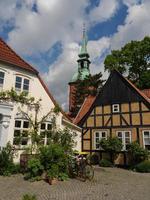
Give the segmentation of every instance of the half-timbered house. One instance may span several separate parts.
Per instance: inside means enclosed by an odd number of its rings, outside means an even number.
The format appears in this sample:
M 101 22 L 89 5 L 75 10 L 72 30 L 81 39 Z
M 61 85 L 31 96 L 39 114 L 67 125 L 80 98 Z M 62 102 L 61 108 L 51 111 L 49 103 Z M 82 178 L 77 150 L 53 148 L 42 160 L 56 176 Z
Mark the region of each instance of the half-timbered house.
M 125 78 L 117 71 L 113 71 L 110 75 L 108 79 L 102 89 L 96 97 L 90 96 L 86 98 L 79 112 L 74 121 L 77 124 L 82 128 L 82 151 L 91 152 L 100 152 L 99 140 L 102 138 L 112 137 L 116 136 L 121 139 L 123 146 L 122 151 L 116 161 L 116 164 L 128 164 L 128 157 L 126 153 L 126 148 L 128 144 L 134 141 L 138 141 L 141 146 L 150 150 L 150 100 L 148 97 L 149 92 L 146 90 L 143 92 L 136 88 L 130 81 Z

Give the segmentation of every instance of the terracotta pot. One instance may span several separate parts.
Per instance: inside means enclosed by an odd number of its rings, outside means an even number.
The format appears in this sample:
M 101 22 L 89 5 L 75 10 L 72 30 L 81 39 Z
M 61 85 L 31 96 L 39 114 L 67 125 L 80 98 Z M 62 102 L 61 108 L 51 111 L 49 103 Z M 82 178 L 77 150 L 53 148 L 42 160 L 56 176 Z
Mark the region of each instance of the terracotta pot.
M 48 181 L 50 185 L 56 184 L 58 181 L 58 179 L 56 178 L 49 178 Z

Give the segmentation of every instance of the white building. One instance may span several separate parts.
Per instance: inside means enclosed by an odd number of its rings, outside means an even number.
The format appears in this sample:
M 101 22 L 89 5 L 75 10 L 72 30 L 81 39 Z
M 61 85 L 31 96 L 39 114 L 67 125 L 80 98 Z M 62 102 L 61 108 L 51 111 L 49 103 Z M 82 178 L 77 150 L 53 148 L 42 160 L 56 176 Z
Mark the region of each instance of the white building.
M 20 57 L 0 38 L 0 91 L 4 91 L 13 89 L 17 91 L 18 93 L 22 91 L 26 91 L 30 97 L 34 97 L 37 100 L 41 99 L 40 103 L 41 107 L 40 112 L 38 116 L 39 120 L 49 112 L 53 108 L 57 105 L 57 104 L 52 95 L 51 95 L 43 81 L 39 75 L 38 71 L 33 68 L 32 66 L 27 63 Z M 30 143 L 30 138 L 25 134 L 29 129 L 30 124 L 23 116 L 21 110 L 30 114 L 34 117 L 35 116 L 34 109 L 30 110 L 28 106 L 23 106 L 19 103 L 7 101 L 0 101 L 0 148 L 5 147 L 8 142 L 16 146 L 19 144 L 19 148 L 22 150 L 19 150 L 20 154 L 24 148 Z M 57 127 L 62 128 L 69 126 L 71 130 L 77 133 L 76 142 L 77 144 L 75 148 L 80 151 L 81 149 L 81 129 L 75 125 L 71 123 L 66 114 L 62 111 L 56 116 L 56 123 Z M 42 122 L 39 132 L 46 130 L 51 129 L 51 115 L 43 124 Z M 47 136 L 43 136 L 43 141 L 46 145 L 47 141 Z

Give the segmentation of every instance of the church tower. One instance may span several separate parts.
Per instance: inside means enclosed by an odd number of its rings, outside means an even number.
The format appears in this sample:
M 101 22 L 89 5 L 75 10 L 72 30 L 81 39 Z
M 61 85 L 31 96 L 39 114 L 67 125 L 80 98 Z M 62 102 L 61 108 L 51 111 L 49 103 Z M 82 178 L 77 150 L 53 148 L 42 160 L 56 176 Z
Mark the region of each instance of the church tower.
M 83 34 L 82 43 L 80 51 L 78 55 L 79 59 L 77 61 L 78 65 L 78 69 L 73 76 L 70 82 L 69 83 L 69 112 L 71 117 L 75 117 L 75 112 L 74 114 L 75 109 L 74 94 L 75 96 L 76 88 L 76 82 L 79 80 L 83 80 L 88 76 L 90 75 L 90 68 L 89 68 L 91 61 L 90 63 L 89 57 L 90 57 L 87 51 L 87 41 L 88 43 L 86 32 L 84 27 L 83 32 Z

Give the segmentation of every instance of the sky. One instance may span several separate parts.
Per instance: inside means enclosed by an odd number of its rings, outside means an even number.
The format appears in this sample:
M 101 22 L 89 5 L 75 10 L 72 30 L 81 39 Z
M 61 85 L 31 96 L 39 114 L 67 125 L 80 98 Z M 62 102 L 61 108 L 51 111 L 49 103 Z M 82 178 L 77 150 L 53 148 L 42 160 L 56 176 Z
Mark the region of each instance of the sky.
M 104 61 L 106 56 L 114 49 L 119 49 L 132 40 L 142 40 L 146 35 L 150 35 L 150 18 L 149 14 L 150 10 L 150 0 L 0 0 L 0 35 L 15 51 L 35 68 L 39 71 L 43 79 L 46 83 L 50 91 L 58 103 L 66 110 L 68 109 L 68 93 L 69 95 L 68 85 L 73 75 L 77 70 L 77 61 L 82 39 L 83 25 L 85 23 L 88 40 L 88 51 L 91 63 L 90 70 L 92 74 L 102 72 L 104 80 L 108 77 L 108 73 L 104 71 Z

